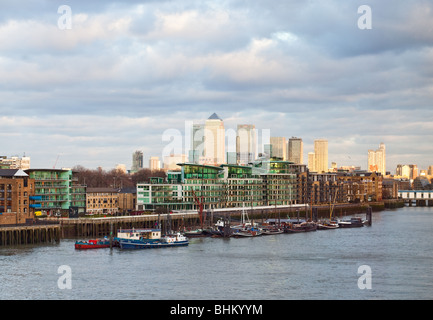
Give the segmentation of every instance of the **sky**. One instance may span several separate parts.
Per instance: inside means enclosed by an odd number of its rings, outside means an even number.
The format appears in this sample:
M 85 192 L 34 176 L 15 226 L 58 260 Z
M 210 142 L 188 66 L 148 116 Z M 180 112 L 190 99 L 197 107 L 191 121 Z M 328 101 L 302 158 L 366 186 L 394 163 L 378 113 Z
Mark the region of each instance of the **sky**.
M 433 2 L 424 0 L 302 1 L 281 0 L 269 1 L 248 0 L 218 1 L 179 0 L 175 1 L 112 1 L 106 0 L 84 1 L 6 1 L 0 0 L 0 155 L 31 157 L 31 168 L 73 167 L 79 165 L 93 169 L 101 166 L 107 170 L 124 163 L 130 169 L 134 150 L 143 150 L 146 166 L 150 156 L 163 156 L 170 144 L 170 133 L 180 134 L 182 146 L 188 145 L 188 124 L 203 123 L 214 111 L 223 120 L 226 128 L 236 129 L 237 124 L 254 124 L 259 133 L 269 130 L 271 136 L 300 137 L 304 143 L 304 163 L 316 139 L 326 138 L 329 144 L 329 163 L 336 162 L 338 166 L 355 165 L 367 169 L 367 150 L 378 148 L 381 141 L 386 144 L 387 170 L 395 173 L 396 164 L 416 164 L 423 170 L 433 163 Z M 371 11 L 357 10 L 365 4 Z M 70 6 L 65 12 L 62 5 Z

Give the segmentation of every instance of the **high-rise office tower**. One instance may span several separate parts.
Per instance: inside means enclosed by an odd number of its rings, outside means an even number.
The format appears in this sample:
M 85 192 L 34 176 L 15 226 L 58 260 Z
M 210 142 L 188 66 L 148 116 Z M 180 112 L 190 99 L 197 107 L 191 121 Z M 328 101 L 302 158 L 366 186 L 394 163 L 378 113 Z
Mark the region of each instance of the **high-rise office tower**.
M 329 167 L 328 164 L 328 141 L 325 139 L 318 139 L 314 141 L 315 164 L 315 171 L 319 173 L 326 172 L 328 172 Z
M 379 172 L 383 175 L 387 174 L 386 173 L 386 161 L 385 144 L 381 143 L 378 150 L 368 150 L 368 171 L 371 172 Z
M 30 157 L 26 157 L 25 154 L 23 157 L 13 156 L 9 158 L 5 156 L 0 156 L 0 169 L 18 169 L 25 170 L 30 169 Z
M 132 163 L 131 172 L 136 172 L 143 168 L 143 151 L 139 150 L 138 150 L 134 152 L 132 156 Z
M 218 165 L 225 163 L 225 132 L 223 120 L 219 118 L 217 114 L 214 113 L 206 120 L 204 128 L 204 156 L 209 164 Z
M 236 153 L 237 163 L 241 165 L 246 165 L 254 161 L 257 157 L 257 137 L 255 127 L 254 125 L 246 124 L 242 124 L 237 126 L 236 144 Z
M 413 164 L 407 165 L 398 164 L 396 170 L 396 175 L 399 176 L 409 179 L 415 179 L 418 175 L 418 169 L 417 165 L 411 165 Z
M 270 137 L 270 143 L 272 146 L 272 157 L 275 157 L 280 158 L 285 161 L 287 160 L 287 153 L 286 138 L 284 137 Z
M 199 164 L 200 162 L 200 157 L 201 159 L 204 155 L 204 135 L 205 125 L 203 124 L 193 124 L 192 128 L 191 145 L 191 149 L 189 152 L 189 162 Z
M 164 156 L 163 161 L 163 169 L 166 170 L 177 170 L 181 168 L 176 164 L 181 163 L 185 163 L 187 160 L 187 156 L 184 154 L 171 154 L 168 156 Z
M 309 171 L 314 172 L 316 172 L 315 165 L 316 165 L 315 162 L 315 153 L 313 152 L 309 152 L 308 155 L 308 165 Z
M 303 164 L 303 142 L 301 138 L 300 138 L 293 137 L 289 139 L 288 146 L 288 161 L 294 162 L 296 164 Z
M 159 157 L 150 157 L 149 162 L 149 169 L 152 171 L 159 170 L 161 169 L 161 165 L 160 162 Z

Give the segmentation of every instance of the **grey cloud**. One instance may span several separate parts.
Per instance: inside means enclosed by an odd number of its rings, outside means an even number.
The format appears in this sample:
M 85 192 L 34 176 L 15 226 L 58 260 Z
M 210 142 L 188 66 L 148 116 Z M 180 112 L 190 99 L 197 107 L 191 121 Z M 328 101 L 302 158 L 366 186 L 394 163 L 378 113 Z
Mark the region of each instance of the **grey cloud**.
M 383 137 L 395 153 L 404 154 L 398 139 L 410 144 L 406 136 L 416 137 L 419 144 L 411 150 L 417 154 L 423 149 L 431 156 L 431 150 L 424 141 L 431 141 L 430 129 L 433 69 L 432 28 L 432 3 L 419 0 L 410 2 L 386 1 L 372 3 L 373 30 L 357 29 L 357 8 L 364 3 L 360 1 L 308 1 L 255 1 L 207 2 L 199 1 L 149 2 L 133 1 L 113 2 L 101 1 L 78 1 L 70 4 L 77 20 L 69 33 L 56 29 L 58 2 L 32 1 L 25 6 L 12 2 L 0 2 L 0 37 L 2 44 L 0 55 L 0 112 L 4 117 L 0 134 L 14 136 L 14 144 L 2 144 L 3 150 L 23 150 L 35 157 L 45 158 L 44 152 L 50 145 L 55 147 L 47 157 L 51 160 L 66 142 L 75 152 L 65 152 L 64 162 L 72 164 L 84 156 L 91 166 L 100 161 L 111 167 L 114 163 L 129 162 L 129 154 L 137 147 L 142 147 L 148 153 L 160 153 L 163 146 L 161 135 L 166 127 L 183 129 L 184 121 L 190 119 L 205 119 L 214 112 L 255 124 L 259 128 L 272 128 L 275 135 L 303 137 L 310 145 L 315 137 L 329 137 L 331 150 L 347 160 L 347 153 L 358 159 L 365 157 L 366 148 L 374 148 Z M 35 120 L 26 132 L 20 132 L 20 121 Z M 132 120 L 149 117 L 157 126 L 150 124 L 141 125 Z M 29 150 L 28 141 L 37 141 L 37 148 Z M 85 119 L 102 116 L 100 124 Z M 115 141 L 119 152 L 110 147 L 110 141 Z M 10 122 L 11 117 L 16 117 L 17 122 Z

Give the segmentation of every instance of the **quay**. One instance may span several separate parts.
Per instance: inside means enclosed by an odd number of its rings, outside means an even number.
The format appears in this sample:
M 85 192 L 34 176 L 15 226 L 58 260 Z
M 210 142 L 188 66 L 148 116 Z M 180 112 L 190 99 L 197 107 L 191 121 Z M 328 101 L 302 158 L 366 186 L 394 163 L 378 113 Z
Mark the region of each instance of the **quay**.
M 414 204 L 417 206 L 433 206 L 433 190 L 399 190 L 398 193 L 399 198 L 401 199 L 410 206 Z
M 155 214 L 149 214 L 133 216 L 120 216 L 96 218 L 77 218 L 59 219 L 62 238 L 79 237 L 99 237 L 108 236 L 115 233 L 120 229 L 145 228 L 151 228 L 157 225 L 163 230 L 178 230 L 182 228 L 199 224 L 199 216 L 197 212 L 187 212 L 185 213 Z
M 145 228 L 152 228 L 157 226 L 162 230 L 181 230 L 185 228 L 193 229 L 199 227 L 202 223 L 197 211 L 188 211 L 184 212 L 160 213 L 127 216 L 115 216 L 95 218 L 88 217 L 76 218 L 40 218 L 32 225 L 4 226 L 0 227 L 0 246 L 57 242 L 63 238 L 115 236 L 119 229 Z M 216 209 L 203 211 L 203 226 L 210 226 L 219 218 L 228 217 L 234 220 L 241 217 L 243 211 L 249 214 L 250 219 L 257 219 L 296 217 L 304 217 L 308 220 L 314 212 L 314 218 L 329 217 L 329 206 L 312 206 L 312 212 L 308 205 L 303 205 L 254 207 Z M 336 204 L 333 209 L 336 216 L 366 212 L 366 206 L 359 204 Z M 373 211 L 382 210 L 389 205 L 383 203 L 369 204 Z
M 48 225 L 30 225 L 16 226 L 0 227 L 0 244 L 3 246 L 11 246 L 16 245 L 31 244 L 50 243 L 54 242 L 58 243 L 60 240 L 60 225 L 56 224 L 52 224 Z

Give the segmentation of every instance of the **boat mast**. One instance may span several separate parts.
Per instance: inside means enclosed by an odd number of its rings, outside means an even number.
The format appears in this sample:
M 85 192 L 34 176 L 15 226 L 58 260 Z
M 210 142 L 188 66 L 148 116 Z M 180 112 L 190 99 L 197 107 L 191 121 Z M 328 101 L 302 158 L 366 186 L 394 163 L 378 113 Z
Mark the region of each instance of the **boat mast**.
M 330 221 L 332 218 L 333 208 L 335 205 L 336 197 L 338 190 L 336 187 L 334 198 L 334 202 L 333 200 L 332 207 L 330 204 Z

